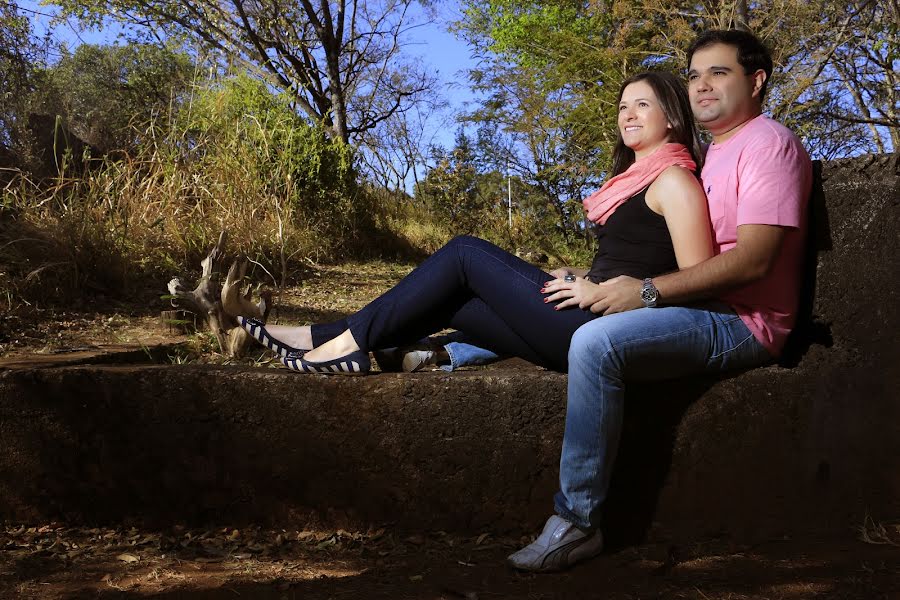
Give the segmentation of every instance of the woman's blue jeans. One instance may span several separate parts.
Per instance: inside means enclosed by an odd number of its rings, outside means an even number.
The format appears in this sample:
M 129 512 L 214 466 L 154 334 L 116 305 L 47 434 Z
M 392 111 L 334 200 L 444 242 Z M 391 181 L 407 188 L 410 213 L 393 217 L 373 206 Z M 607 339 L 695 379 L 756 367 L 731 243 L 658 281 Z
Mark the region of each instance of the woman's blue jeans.
M 575 332 L 569 350 L 568 405 L 560 465 L 560 490 L 556 495 L 554 504 L 558 514 L 586 530 L 599 527 L 600 510 L 606 498 L 623 424 L 626 382 L 663 380 L 699 374 L 755 367 L 769 362 L 773 359 L 729 306 L 719 303 L 700 306 L 646 308 L 610 315 L 588 322 Z
M 566 371 L 567 353 L 571 336 L 583 324 L 596 318 L 592 312 L 574 308 L 556 311 L 553 303 L 546 303 L 540 289 L 552 276 L 487 241 L 468 236 L 459 236 L 437 251 L 390 290 L 353 315 L 333 323 L 312 325 L 311 331 L 315 347 L 349 329 L 362 351 L 405 346 L 446 328 L 456 329 L 466 334 L 472 343 L 500 355 L 517 356 L 553 370 Z

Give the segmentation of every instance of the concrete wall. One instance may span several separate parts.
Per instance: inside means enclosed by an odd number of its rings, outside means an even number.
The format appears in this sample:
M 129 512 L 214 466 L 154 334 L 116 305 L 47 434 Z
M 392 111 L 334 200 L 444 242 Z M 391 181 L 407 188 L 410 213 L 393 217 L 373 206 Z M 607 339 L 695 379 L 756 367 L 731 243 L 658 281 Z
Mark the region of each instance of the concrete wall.
M 0 368 L 0 519 L 65 519 L 72 522 L 204 523 L 357 526 L 389 521 L 401 527 L 469 531 L 532 532 L 551 511 L 565 407 L 565 376 L 507 365 L 493 370 L 451 374 L 387 374 L 356 378 L 301 376 L 281 370 L 193 366 L 83 365 Z M 630 389 L 623 443 L 605 520 L 612 543 L 651 538 L 701 538 L 724 533 L 746 541 L 799 533 L 848 533 L 868 515 L 880 521 L 900 517 L 900 353 L 898 349 L 898 158 L 887 155 L 825 164 L 815 205 L 814 304 L 787 363 L 716 380 L 696 379 Z

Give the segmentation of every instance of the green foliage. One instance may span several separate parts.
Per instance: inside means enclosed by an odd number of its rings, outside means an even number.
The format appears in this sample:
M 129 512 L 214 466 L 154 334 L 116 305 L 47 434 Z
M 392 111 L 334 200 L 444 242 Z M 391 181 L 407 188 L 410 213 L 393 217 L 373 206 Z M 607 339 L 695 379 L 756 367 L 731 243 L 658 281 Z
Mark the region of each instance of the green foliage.
M 394 115 L 404 113 L 429 86 L 430 78 L 419 64 L 405 62 L 401 52 L 413 12 L 409 9 L 416 0 L 394 0 L 387 2 L 360 0 L 349 6 L 334 7 L 328 0 L 285 2 L 278 0 L 258 0 L 250 4 L 213 0 L 56 0 L 64 15 L 76 17 L 85 24 L 96 25 L 108 19 L 128 25 L 142 35 L 151 32 L 159 38 L 182 40 L 191 47 L 211 50 L 225 64 L 239 64 L 252 68 L 293 100 L 310 121 L 323 124 L 329 135 L 347 143 L 360 137 Z
M 496 55 L 506 55 L 521 66 L 540 68 L 555 66 L 558 56 L 557 51 L 561 44 L 574 42 L 581 45 L 594 38 L 608 27 L 608 20 L 604 14 L 588 13 L 583 2 L 558 2 L 554 3 L 507 0 L 501 0 L 494 2 L 469 4 L 466 11 L 469 18 L 477 21 L 490 40 L 488 47 Z
M 234 183 L 259 187 L 262 194 L 283 196 L 297 212 L 298 218 L 324 218 L 326 233 L 342 231 L 363 215 L 357 214 L 352 202 L 356 196 L 354 154 L 351 148 L 339 140 L 329 139 L 322 127 L 308 124 L 292 110 L 286 96 L 272 92 L 262 82 L 245 75 L 238 75 L 209 86 L 198 88 L 186 106 L 179 113 L 175 130 L 183 133 L 177 141 L 177 148 L 191 161 L 197 161 L 205 168 L 243 173 Z M 245 193 L 243 189 L 227 189 L 228 194 Z
M 603 182 L 616 136 L 614 101 L 622 80 L 638 71 L 661 68 L 680 73 L 686 68 L 686 49 L 699 31 L 711 28 L 749 27 L 771 47 L 777 68 L 768 90 L 767 112 L 798 132 L 814 156 L 828 158 L 896 148 L 900 135 L 896 110 L 899 91 L 894 66 L 897 49 L 896 9 L 877 2 L 784 0 L 703 2 L 643 0 L 612 0 L 605 2 L 492 0 L 467 2 L 463 19 L 455 26 L 480 54 L 481 65 L 470 73 L 474 89 L 481 94 L 481 105 L 466 118 L 472 123 L 495 128 L 504 140 L 499 146 L 523 179 L 542 192 L 558 215 L 557 225 L 566 238 L 580 234 L 581 211 L 576 201 Z
M 434 149 L 433 164 L 426 177 L 415 189 L 415 203 L 406 203 L 419 207 L 419 214 L 404 216 L 419 224 L 428 223 L 427 234 L 418 236 L 422 247 L 434 250 L 455 235 L 472 234 L 489 240 L 511 251 L 547 255 L 558 263 L 580 258 L 581 250 L 589 247 L 578 240 L 567 240 L 568 232 L 559 226 L 559 207 L 549 201 L 546 186 L 533 184 L 507 169 L 505 164 L 497 163 L 496 158 L 502 155 L 502 149 L 494 146 L 499 140 L 481 128 L 475 141 L 462 130 L 458 132 L 454 149 Z M 580 204 L 563 207 L 567 215 L 581 214 Z M 509 207 L 510 195 L 513 203 L 512 211 Z
M 485 101 L 466 119 L 494 133 L 495 162 L 509 161 L 518 177 L 540 200 L 542 220 L 553 217 L 550 224 L 542 223 L 544 237 L 580 244 L 582 213 L 579 201 L 590 189 L 598 185 L 608 167 L 615 136 L 615 101 L 621 81 L 636 70 L 643 70 L 651 35 L 630 21 L 631 14 L 617 10 L 606 10 L 597 4 L 565 1 L 545 2 L 498 0 L 490 2 L 468 2 L 464 19 L 456 26 L 483 55 L 483 67 L 471 72 L 472 83 Z
M 15 4 L 0 3 L 0 79 L 3 83 L 0 93 L 0 167 L 12 167 L 18 165 L 17 154 L 22 152 L 25 139 L 22 114 L 32 87 L 32 75 L 39 57 L 38 49 L 33 39 L 29 22 L 18 10 Z M 4 179 L 0 173 L 0 182 Z
M 357 189 L 353 150 L 297 117 L 283 97 L 272 93 L 264 84 L 244 76 L 199 85 L 170 113 L 153 118 L 133 154 L 100 160 L 88 174 L 64 171 L 51 182 L 37 184 L 22 176 L 2 191 L 0 223 L 0 279 L 8 298 L 45 302 L 61 302 L 98 291 L 114 296 L 133 297 L 149 285 L 155 298 L 172 275 L 192 276 L 224 228 L 230 234 L 229 249 L 249 255 L 261 268 L 255 276 L 274 286 L 293 280 L 305 260 L 329 260 L 377 253 L 391 247 L 389 240 L 380 246 L 372 241 L 378 237 L 371 197 Z
M 66 128 L 102 154 L 117 151 L 130 151 L 135 148 L 148 124 L 155 116 L 165 114 L 186 88 L 191 78 L 194 65 L 188 56 L 157 45 L 137 44 L 122 46 L 102 46 L 82 44 L 72 53 L 65 52 L 60 60 L 42 73 L 42 84 L 32 110 L 45 114 L 60 115 Z
M 483 221 L 485 214 L 500 197 L 496 177 L 479 174 L 475 162 L 475 155 L 471 140 L 461 130 L 457 135 L 455 147 L 448 153 L 438 149 L 435 158 L 436 166 L 429 171 L 425 179 L 416 190 L 416 200 L 423 203 L 437 220 L 444 223 L 452 232 L 470 234 L 476 232 Z

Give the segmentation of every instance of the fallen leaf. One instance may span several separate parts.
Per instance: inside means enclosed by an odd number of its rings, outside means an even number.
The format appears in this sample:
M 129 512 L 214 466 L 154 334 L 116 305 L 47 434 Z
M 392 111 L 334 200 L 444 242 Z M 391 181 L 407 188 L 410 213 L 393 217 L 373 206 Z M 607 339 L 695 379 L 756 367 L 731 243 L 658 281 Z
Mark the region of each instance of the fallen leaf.
M 412 575 L 414 576 L 410 576 L 409 579 L 411 582 L 415 582 L 423 580 L 423 576 L 421 575 Z
M 317 544 L 316 549 L 323 549 L 332 546 L 336 545 L 337 541 L 333 538 L 329 538 L 322 541 Z
M 117 556 L 117 560 L 129 563 L 139 562 L 141 557 L 131 554 L 124 553 Z
M 477 538 L 475 544 L 479 545 L 484 542 L 484 540 L 488 538 L 490 534 L 488 533 L 481 533 Z

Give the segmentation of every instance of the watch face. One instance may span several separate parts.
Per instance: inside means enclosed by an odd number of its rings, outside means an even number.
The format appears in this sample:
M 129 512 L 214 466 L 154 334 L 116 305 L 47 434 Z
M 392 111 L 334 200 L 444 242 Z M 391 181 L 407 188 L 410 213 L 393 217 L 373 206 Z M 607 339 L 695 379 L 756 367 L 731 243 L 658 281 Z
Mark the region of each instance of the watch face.
M 656 288 L 651 284 L 641 289 L 641 297 L 642 301 L 646 304 L 651 304 L 655 302 L 658 298 L 658 292 Z

